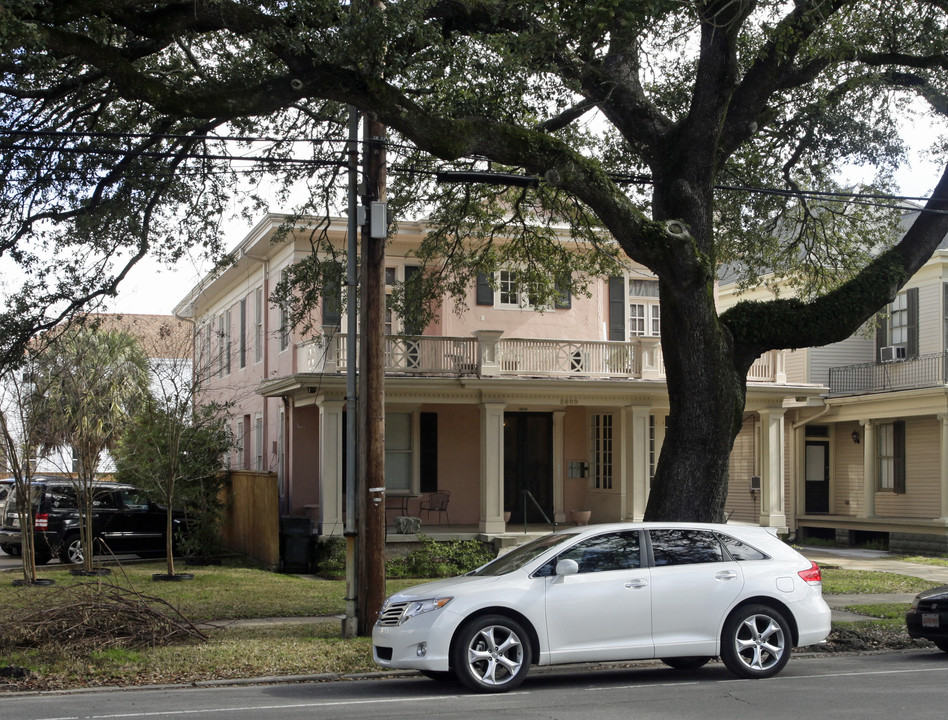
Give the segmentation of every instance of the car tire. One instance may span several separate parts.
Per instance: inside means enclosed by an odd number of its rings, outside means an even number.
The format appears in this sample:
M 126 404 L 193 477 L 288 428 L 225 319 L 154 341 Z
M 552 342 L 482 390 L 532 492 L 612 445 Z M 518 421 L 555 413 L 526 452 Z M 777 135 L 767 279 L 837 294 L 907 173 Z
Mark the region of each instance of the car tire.
M 10 544 L 0 544 L 0 548 L 4 553 L 12 556 L 16 555 L 15 549 L 17 546 Z
M 455 637 L 451 652 L 452 668 L 458 680 L 471 690 L 484 693 L 495 693 L 508 691 L 520 686 L 528 673 L 532 657 L 532 651 L 529 636 L 525 630 L 517 621 L 502 615 L 486 615 L 475 618 L 462 626 Z
M 932 640 L 938 649 L 944 652 L 948 653 L 948 638 L 939 638 Z
M 707 664 L 712 658 L 708 656 L 690 656 L 686 657 L 677 657 L 661 658 L 661 661 L 668 666 L 677 670 L 696 670 Z
M 57 552 L 58 556 L 62 564 L 82 564 L 84 559 L 81 537 L 78 533 L 71 533 L 66 535 Z
M 721 643 L 721 659 L 729 670 L 739 677 L 750 679 L 768 678 L 780 672 L 789 660 L 792 646 L 792 637 L 789 625 L 781 613 L 766 605 L 753 604 L 740 607 L 729 616 L 724 626 Z

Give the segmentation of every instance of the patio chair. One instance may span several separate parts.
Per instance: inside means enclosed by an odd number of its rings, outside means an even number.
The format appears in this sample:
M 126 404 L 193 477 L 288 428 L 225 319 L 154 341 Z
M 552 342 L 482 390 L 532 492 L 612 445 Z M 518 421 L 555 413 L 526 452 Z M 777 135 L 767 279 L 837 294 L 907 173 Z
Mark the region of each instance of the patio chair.
M 442 513 L 450 522 L 448 514 L 447 507 L 450 500 L 450 491 L 439 491 L 428 494 L 421 502 L 419 510 L 427 513 L 429 518 L 432 512 L 438 512 L 438 523 L 441 524 L 441 517 Z

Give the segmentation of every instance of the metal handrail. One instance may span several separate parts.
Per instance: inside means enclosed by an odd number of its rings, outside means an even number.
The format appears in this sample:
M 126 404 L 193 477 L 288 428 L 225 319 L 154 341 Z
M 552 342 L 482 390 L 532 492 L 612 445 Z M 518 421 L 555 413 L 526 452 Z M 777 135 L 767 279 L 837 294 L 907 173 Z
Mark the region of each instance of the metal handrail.
M 524 533 L 527 533 L 527 500 L 528 496 L 547 524 L 551 524 L 554 530 L 557 526 L 556 521 L 549 518 L 530 490 L 522 490 L 523 502 L 523 513 Z

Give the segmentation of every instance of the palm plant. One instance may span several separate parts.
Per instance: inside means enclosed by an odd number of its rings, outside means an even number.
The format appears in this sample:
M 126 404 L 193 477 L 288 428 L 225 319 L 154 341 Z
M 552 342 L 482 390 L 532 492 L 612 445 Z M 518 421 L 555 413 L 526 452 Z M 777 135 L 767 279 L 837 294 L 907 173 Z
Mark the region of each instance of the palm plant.
M 80 534 L 83 551 L 83 570 L 92 572 L 93 544 L 92 510 L 95 499 L 97 473 L 104 452 L 114 447 L 124 425 L 149 396 L 148 359 L 135 337 L 125 332 L 77 324 L 62 330 L 37 358 L 36 374 L 43 381 L 36 386 L 44 388 L 44 393 L 34 399 L 32 406 L 37 427 L 44 428 L 43 444 L 46 450 L 71 446 L 73 457 L 72 467 L 68 469 L 76 492 L 80 517 Z

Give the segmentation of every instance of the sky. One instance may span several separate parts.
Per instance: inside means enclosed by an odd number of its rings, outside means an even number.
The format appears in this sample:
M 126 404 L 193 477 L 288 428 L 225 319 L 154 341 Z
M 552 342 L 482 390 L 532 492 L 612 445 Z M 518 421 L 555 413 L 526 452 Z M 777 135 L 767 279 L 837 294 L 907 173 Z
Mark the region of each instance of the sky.
M 107 312 L 147 314 L 172 314 L 174 308 L 201 279 L 209 270 L 211 264 L 198 262 L 196 258 L 186 257 L 173 267 L 169 268 L 149 258 L 141 262 L 130 273 L 120 288 L 119 295 L 106 307 Z M 932 190 L 943 169 L 923 156 L 925 143 L 919 143 L 920 149 L 912 152 L 911 163 L 896 176 L 904 196 L 926 197 Z M 226 242 L 227 250 L 235 247 L 252 228 L 244 222 L 232 222 L 226 225 L 230 237 Z M 913 125 L 906 127 L 907 137 L 932 137 Z M 858 180 L 859 170 L 854 168 L 852 180 Z M 272 209 L 278 213 L 282 209 Z

